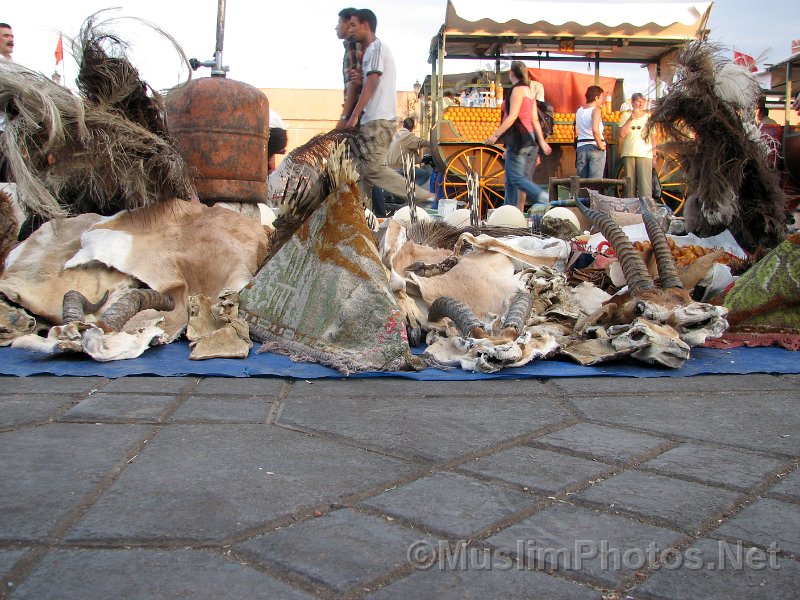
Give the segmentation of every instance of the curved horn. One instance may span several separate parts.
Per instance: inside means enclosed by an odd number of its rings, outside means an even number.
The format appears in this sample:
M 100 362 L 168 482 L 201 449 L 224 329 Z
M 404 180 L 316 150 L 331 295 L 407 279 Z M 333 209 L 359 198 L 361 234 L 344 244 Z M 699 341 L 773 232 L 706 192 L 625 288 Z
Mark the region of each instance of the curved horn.
M 642 215 L 647 233 L 652 245 L 660 280 L 661 287 L 665 289 L 670 288 L 682 288 L 684 287 L 678 275 L 677 267 L 673 256 L 670 251 L 666 236 L 663 230 L 653 214 L 649 210 L 644 200 L 640 197 L 640 201 L 642 208 Z
M 576 203 L 584 215 L 588 218 L 598 227 L 614 250 L 621 266 L 630 290 L 632 294 L 655 287 L 640 253 L 636 250 L 620 226 L 612 220 L 608 214 L 583 206 L 581 202 Z
M 93 313 L 103 306 L 108 298 L 109 293 L 108 289 L 97 303 L 92 303 L 82 294 L 75 290 L 71 290 L 64 294 L 62 305 L 62 319 L 64 324 L 79 321 L 84 321 L 85 315 Z
M 516 293 L 511 299 L 508 309 L 503 319 L 503 327 L 508 328 L 513 328 L 518 335 L 523 331 L 533 305 L 533 297 L 528 291 L 522 291 Z
M 483 326 L 470 308 L 462 303 L 450 297 L 440 297 L 429 306 L 428 321 L 438 321 L 445 317 L 450 318 L 464 337 L 484 337 Z
M 151 289 L 133 289 L 125 294 L 103 313 L 100 322 L 109 330 L 119 332 L 131 317 L 144 310 L 149 309 L 168 311 L 174 310 L 175 302 L 171 296 Z

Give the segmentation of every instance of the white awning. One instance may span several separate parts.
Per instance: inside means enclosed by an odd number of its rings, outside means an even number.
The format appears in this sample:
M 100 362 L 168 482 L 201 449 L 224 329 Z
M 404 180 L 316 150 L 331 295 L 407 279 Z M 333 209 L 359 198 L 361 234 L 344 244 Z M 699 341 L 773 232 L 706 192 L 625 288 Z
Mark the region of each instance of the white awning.
M 563 55 L 573 54 L 580 57 L 597 52 L 603 60 L 629 60 L 654 61 L 671 49 L 704 34 L 713 3 L 602 3 L 540 2 L 532 0 L 448 0 L 445 19 L 442 31 L 446 37 L 445 48 L 448 56 L 491 56 L 500 43 L 503 54 L 520 54 L 540 51 Z

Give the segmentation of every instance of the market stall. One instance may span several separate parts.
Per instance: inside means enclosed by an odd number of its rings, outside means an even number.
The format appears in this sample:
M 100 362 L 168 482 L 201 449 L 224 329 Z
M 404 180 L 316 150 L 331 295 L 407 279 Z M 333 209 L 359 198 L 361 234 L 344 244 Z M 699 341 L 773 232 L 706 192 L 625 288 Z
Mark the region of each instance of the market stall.
M 464 177 L 467 162 L 480 174 L 479 200 L 482 212 L 501 203 L 503 174 L 500 149 L 484 144 L 480 136 L 490 127 L 499 123 L 499 107 L 505 82 L 502 75 L 506 62 L 514 60 L 553 62 L 591 61 L 596 67 L 590 84 L 601 84 L 600 63 L 646 64 L 656 84 L 671 78 L 671 64 L 679 49 L 689 40 L 704 36 L 712 3 L 648 4 L 580 4 L 568 11 L 563 4 L 552 2 L 521 2 L 501 0 L 488 6 L 475 0 L 448 0 L 444 24 L 432 41 L 429 56 L 432 72 L 422 88 L 424 132 L 430 135 L 434 158 L 443 175 L 444 192 L 451 197 L 466 196 Z M 560 127 L 551 139 L 558 145 L 555 159 L 547 162 L 540 172 L 540 178 L 551 174 L 569 175 L 575 154 L 570 151 L 569 127 L 574 120 L 570 113 L 580 104 L 575 102 L 573 86 L 557 90 L 551 85 L 554 106 L 560 117 L 556 122 Z M 444 59 L 482 61 L 469 78 L 459 76 L 455 81 L 444 73 Z M 621 101 L 617 94 L 617 106 L 607 106 L 605 121 L 613 138 L 614 112 Z M 470 103 L 453 112 L 448 98 L 460 97 L 464 92 Z M 614 172 L 615 165 L 610 163 L 607 171 Z

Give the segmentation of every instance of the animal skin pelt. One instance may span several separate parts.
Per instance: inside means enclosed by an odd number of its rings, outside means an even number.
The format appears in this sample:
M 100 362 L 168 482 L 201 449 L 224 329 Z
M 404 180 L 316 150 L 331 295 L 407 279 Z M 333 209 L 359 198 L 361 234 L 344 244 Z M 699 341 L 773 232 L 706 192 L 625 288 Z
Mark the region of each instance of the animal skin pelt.
M 768 250 L 778 245 L 786 237 L 785 197 L 778 184 L 776 174 L 769 169 L 765 148 L 756 136 L 750 135 L 754 121 L 754 111 L 760 91 L 757 81 L 744 69 L 723 58 L 720 48 L 706 42 L 699 41 L 690 44 L 678 58 L 675 82 L 665 96 L 658 100 L 650 116 L 648 128 L 661 130 L 670 141 L 669 149 L 677 154 L 685 172 L 687 197 L 684 213 L 687 229 L 704 238 L 728 228 L 741 246 L 752 253 L 759 248 Z
M 17 183 L 19 197 L 31 213 L 49 219 L 88 212 L 109 215 L 120 211 L 154 204 L 172 198 L 191 199 L 195 193 L 189 170 L 167 136 L 160 96 L 146 93 L 147 84 L 138 78 L 138 73 L 125 57 L 124 46 L 119 39 L 99 30 L 93 15 L 85 23 L 79 39 L 72 46 L 83 52 L 78 80 L 82 96 L 78 96 L 41 74 L 8 62 L 0 72 L 0 111 L 6 114 L 8 121 L 0 137 L 0 149 L 7 157 L 12 176 Z

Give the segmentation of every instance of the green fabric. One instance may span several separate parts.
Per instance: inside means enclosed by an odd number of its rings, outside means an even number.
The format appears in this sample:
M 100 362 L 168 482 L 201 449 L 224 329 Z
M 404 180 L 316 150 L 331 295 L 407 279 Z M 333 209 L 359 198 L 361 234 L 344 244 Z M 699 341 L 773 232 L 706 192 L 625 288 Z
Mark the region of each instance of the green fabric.
M 357 185 L 352 182 L 340 185 L 255 276 L 253 284 L 240 292 L 240 311 L 245 319 L 267 333 L 271 342 L 266 347 L 292 356 L 296 359 L 323 363 L 345 372 L 405 370 L 418 360 L 411 355 L 400 310 L 388 286 L 388 278 L 364 216 Z
M 800 252 L 800 234 L 795 234 L 780 244 L 737 280 L 733 287 L 724 298 L 724 304 L 729 310 L 729 320 L 732 324 L 731 330 L 751 330 L 771 332 L 800 333 Z

